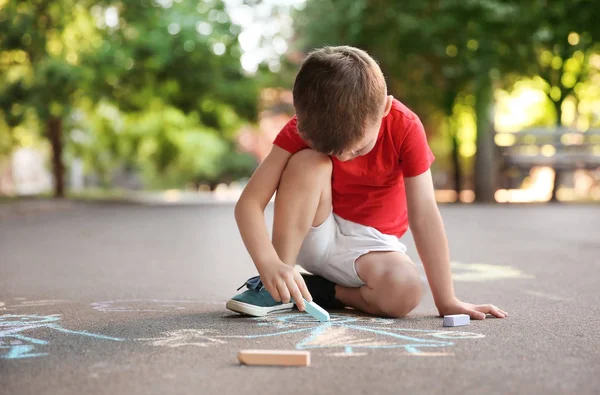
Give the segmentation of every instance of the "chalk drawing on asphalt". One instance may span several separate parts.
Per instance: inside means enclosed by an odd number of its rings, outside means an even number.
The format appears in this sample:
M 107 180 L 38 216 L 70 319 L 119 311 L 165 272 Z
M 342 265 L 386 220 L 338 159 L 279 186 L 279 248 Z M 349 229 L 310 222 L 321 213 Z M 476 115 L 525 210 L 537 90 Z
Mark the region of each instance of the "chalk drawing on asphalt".
M 131 299 L 129 300 L 118 300 L 95 302 L 91 304 L 92 308 L 98 311 L 107 312 L 161 312 L 183 310 L 188 309 L 193 304 L 214 304 L 223 305 L 224 302 L 188 300 L 183 300 L 135 299 Z
M 479 282 L 509 279 L 530 279 L 535 277 L 533 275 L 527 274 L 514 267 L 506 265 L 493 265 L 481 263 L 464 263 L 453 261 L 451 265 L 453 275 L 452 276 L 455 281 L 474 282 Z
M 161 336 L 154 338 L 147 338 L 135 339 L 138 340 L 145 341 L 154 346 L 159 346 L 173 348 L 187 346 L 206 347 L 214 345 L 225 344 L 225 341 L 217 338 L 213 335 L 216 331 L 212 330 L 186 329 L 179 329 L 181 330 L 168 331 L 161 334 Z
M 331 321 L 322 324 L 306 314 L 288 314 L 254 318 L 250 319 L 262 327 L 270 327 L 276 330 L 265 333 L 238 335 L 215 335 L 214 338 L 223 338 L 260 339 L 264 338 L 301 335 L 301 339 L 295 343 L 295 349 L 328 349 L 332 351 L 331 356 L 352 356 L 365 355 L 369 350 L 380 349 L 399 349 L 412 356 L 440 356 L 453 355 L 444 349 L 455 345 L 458 340 L 477 339 L 484 338 L 485 335 L 476 333 L 450 330 L 433 330 L 396 327 L 390 324 L 399 321 L 389 320 L 384 320 L 341 314 L 331 314 Z
M 522 291 L 526 294 L 543 298 L 556 301 L 560 301 L 569 302 L 574 301 L 574 298 L 570 297 L 564 297 L 542 292 L 536 291 Z
M 71 335 L 77 335 L 92 338 L 98 340 L 121 341 L 124 339 L 83 331 L 70 330 L 63 327 L 59 323 L 61 319 L 59 314 L 45 315 L 27 314 L 29 315 L 9 314 L 0 315 L 0 358 L 7 359 L 14 359 L 38 357 L 48 355 L 43 346 L 49 345 L 49 341 L 25 333 L 39 329 L 44 328 Z
M 59 299 L 37 300 L 25 300 L 22 298 L 13 298 L 18 302 L 6 307 L 9 309 L 22 308 L 32 307 L 51 306 L 57 304 L 64 303 L 68 303 L 68 300 Z

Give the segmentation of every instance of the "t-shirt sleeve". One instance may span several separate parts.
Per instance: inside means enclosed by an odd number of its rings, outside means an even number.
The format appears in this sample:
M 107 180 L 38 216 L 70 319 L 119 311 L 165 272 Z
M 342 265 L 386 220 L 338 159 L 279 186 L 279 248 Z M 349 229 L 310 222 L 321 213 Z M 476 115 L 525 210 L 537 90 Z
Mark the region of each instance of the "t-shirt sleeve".
M 275 139 L 273 144 L 278 146 L 283 149 L 293 154 L 294 154 L 303 149 L 308 148 L 308 146 L 304 140 L 300 136 L 297 129 L 297 118 L 294 116 L 282 129 L 278 134 Z
M 417 176 L 425 172 L 429 169 L 435 158 L 428 144 L 426 134 L 423 125 L 417 117 L 413 119 L 404 119 L 405 123 L 404 128 L 405 132 L 399 150 L 400 166 L 404 176 L 409 177 Z

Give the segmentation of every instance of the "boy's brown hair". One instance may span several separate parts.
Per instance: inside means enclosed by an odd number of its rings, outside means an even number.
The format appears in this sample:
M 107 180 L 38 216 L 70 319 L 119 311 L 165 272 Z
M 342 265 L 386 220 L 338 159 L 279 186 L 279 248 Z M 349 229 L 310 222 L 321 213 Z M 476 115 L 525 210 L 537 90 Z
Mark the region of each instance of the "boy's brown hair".
M 379 121 L 385 104 L 386 86 L 384 77 L 377 63 L 364 51 L 350 46 L 337 46 L 318 49 L 310 53 L 304 61 L 296 77 L 293 89 L 293 97 L 298 123 L 298 130 L 302 138 L 311 144 L 312 148 L 320 152 L 331 155 L 340 155 L 351 146 L 358 143 L 365 135 L 365 127 Z

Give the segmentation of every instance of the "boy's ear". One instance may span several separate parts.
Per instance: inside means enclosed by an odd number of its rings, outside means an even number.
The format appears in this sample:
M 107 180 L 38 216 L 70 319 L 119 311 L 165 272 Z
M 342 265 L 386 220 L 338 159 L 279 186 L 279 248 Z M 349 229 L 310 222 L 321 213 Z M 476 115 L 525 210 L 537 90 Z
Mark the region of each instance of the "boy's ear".
M 393 97 L 392 95 L 388 95 L 386 98 L 385 109 L 383 116 L 384 117 L 388 115 L 391 110 L 393 101 Z

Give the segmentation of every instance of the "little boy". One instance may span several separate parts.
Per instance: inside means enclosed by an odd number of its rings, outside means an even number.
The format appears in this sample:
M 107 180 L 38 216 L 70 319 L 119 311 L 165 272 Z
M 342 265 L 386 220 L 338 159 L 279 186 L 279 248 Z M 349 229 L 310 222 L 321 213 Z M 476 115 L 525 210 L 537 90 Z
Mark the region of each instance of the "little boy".
M 296 114 L 276 137 L 272 150 L 253 175 L 236 205 L 235 216 L 243 241 L 260 275 L 247 281 L 248 289 L 227 302 L 227 309 L 241 313 L 256 316 L 292 309 L 294 301 L 300 312 L 306 308 L 303 299 L 312 300 L 326 309 L 349 307 L 374 315 L 390 317 L 404 317 L 419 304 L 422 293 L 421 279 L 415 265 L 405 253 L 406 248 L 399 240 L 410 224 L 439 315 L 468 314 L 474 319 L 484 319 L 488 313 L 503 319 L 508 313 L 490 304 L 478 305 L 462 302 L 455 296 L 451 276 L 447 239 L 435 199 L 430 167 L 434 159 L 419 118 L 403 104 L 387 94 L 385 79 L 377 63 L 365 52 L 352 46 L 324 47 L 310 53 L 301 66 L 293 87 L 293 97 Z M 276 191 L 272 242 L 265 224 L 264 210 Z M 301 274 L 294 268 L 297 263 L 313 275 Z

